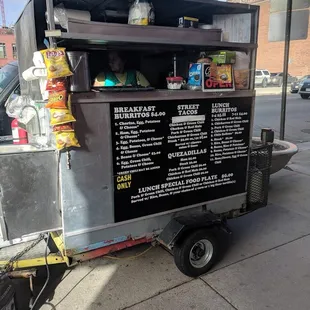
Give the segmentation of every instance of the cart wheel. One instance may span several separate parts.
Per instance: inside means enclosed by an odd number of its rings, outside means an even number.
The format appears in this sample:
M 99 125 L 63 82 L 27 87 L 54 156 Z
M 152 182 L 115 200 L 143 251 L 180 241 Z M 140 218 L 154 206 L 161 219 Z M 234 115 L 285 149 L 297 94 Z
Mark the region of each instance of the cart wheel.
M 219 242 L 211 230 L 207 229 L 203 229 L 201 230 L 197 230 L 188 235 L 182 242 L 174 246 L 174 260 L 176 265 L 181 272 L 190 277 L 196 277 L 201 275 L 205 273 L 210 270 L 213 265 L 217 262 L 220 256 L 220 246 Z

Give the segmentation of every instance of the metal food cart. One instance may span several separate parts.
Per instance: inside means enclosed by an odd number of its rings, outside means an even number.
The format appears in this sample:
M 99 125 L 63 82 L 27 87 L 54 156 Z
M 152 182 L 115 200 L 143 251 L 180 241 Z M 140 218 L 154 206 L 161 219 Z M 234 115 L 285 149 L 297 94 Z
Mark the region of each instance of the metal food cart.
M 204 50 L 222 49 L 247 52 L 251 57 L 248 89 L 226 92 L 178 91 L 162 90 L 127 92 L 84 92 L 72 94 L 72 110 L 77 120 L 75 129 L 82 148 L 60 153 L 51 148 L 38 149 L 29 145 L 0 147 L 1 228 L 2 238 L 1 260 L 8 270 L 64 262 L 70 265 L 141 243 L 157 241 L 173 251 L 177 266 L 186 275 L 197 276 L 208 271 L 219 259 L 221 245 L 216 233 L 221 230 L 228 234 L 227 219 L 241 216 L 267 205 L 269 174 L 272 144 L 267 144 L 251 149 L 251 144 L 255 98 L 254 83 L 259 7 L 208 0 L 175 0 L 171 1 L 153 0 L 158 23 L 154 26 L 135 26 L 116 22 L 118 13 L 129 9 L 127 1 L 102 1 L 95 6 L 91 0 L 64 1 L 65 8 L 90 11 L 95 21 L 67 19 L 66 30 L 54 24 L 54 7 L 63 2 L 58 0 L 30 0 L 16 25 L 16 32 L 20 73 L 32 65 L 33 52 L 42 49 L 44 38 L 49 38 L 51 44 L 66 47 L 68 51 L 87 51 L 91 55 L 109 49 L 144 51 L 154 71 L 166 54 L 171 59 L 178 55 L 180 65 L 184 56 Z M 227 29 L 213 30 L 179 28 L 174 26 L 179 17 L 188 14 L 198 16 L 204 23 L 210 23 L 217 17 Z M 39 97 L 37 82 L 28 83 L 21 78 L 21 92 L 35 99 Z M 241 17 L 244 33 L 236 37 L 229 25 Z M 45 232 L 51 235 L 50 253 L 44 260 Z M 221 39 L 222 31 L 231 36 L 227 42 Z M 96 13 L 105 11 L 103 23 Z M 23 257 L 15 254 L 27 246 Z

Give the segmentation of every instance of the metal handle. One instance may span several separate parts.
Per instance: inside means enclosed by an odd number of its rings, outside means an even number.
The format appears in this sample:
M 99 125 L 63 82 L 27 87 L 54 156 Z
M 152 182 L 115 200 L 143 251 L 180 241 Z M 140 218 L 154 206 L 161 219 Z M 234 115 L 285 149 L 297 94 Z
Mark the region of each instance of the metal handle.
M 82 60 L 83 56 L 80 56 L 78 62 L 73 70 L 73 72 L 74 74 L 79 65 Z

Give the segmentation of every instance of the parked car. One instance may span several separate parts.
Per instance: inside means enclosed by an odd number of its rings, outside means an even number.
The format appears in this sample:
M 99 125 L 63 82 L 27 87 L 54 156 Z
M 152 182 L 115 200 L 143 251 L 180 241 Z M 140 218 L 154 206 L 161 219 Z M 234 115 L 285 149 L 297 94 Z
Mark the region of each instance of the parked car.
M 300 87 L 306 79 L 310 79 L 310 75 L 306 75 L 301 78 L 295 81 L 291 84 L 291 93 L 298 93 Z
M 271 84 L 274 85 L 281 87 L 282 87 L 283 83 L 283 72 L 279 72 L 281 73 L 271 73 Z M 292 76 L 289 73 L 288 75 L 288 79 L 287 83 L 292 83 L 297 80 L 297 78 Z
M 269 83 L 270 85 L 271 80 L 270 73 L 268 70 L 256 70 L 255 75 L 255 86 L 258 86 L 267 87 Z
M 308 99 L 310 96 L 310 79 L 306 79 L 302 81 L 300 85 L 299 92 L 300 95 L 302 99 Z
M 18 63 L 16 61 L 8 64 L 4 66 L 0 69 L 0 136 L 9 136 L 12 134 L 11 127 L 11 123 L 12 119 L 7 116 L 5 108 L 5 104 L 8 98 L 13 94 L 19 94 L 20 90 L 19 83 L 18 67 Z

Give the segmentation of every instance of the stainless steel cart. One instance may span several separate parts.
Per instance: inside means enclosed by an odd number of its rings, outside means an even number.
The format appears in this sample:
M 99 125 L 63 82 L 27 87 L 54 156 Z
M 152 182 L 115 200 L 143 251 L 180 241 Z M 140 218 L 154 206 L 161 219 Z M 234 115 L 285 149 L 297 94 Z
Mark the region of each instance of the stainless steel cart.
M 41 233 L 51 232 L 56 248 L 51 246 L 55 253 L 49 255 L 49 263 L 65 262 L 71 264 L 96 257 L 140 243 L 157 241 L 174 251 L 176 266 L 188 276 L 196 276 L 208 271 L 221 255 L 222 249 L 218 237 L 219 232 L 230 233 L 226 219 L 243 215 L 267 204 L 270 163 L 272 144 L 267 144 L 251 150 L 251 142 L 255 99 L 254 78 L 257 43 L 258 7 L 207 0 L 188 1 L 174 0 L 174 5 L 178 4 L 180 11 L 171 15 L 170 20 L 185 12 L 189 9 L 206 21 L 230 19 L 241 20 L 249 31 L 245 31 L 245 37 L 235 39 L 234 33 L 230 33 L 231 42 L 221 41 L 220 31 L 153 26 L 145 27 L 111 23 L 69 20 L 65 29 L 54 26 L 54 8 L 60 1 L 46 0 L 46 7 L 41 1 L 32 0 L 27 5 L 16 26 L 20 72 L 31 66 L 33 52 L 42 48 L 43 37 L 50 37 L 50 44 L 64 46 L 71 50 L 86 50 L 91 53 L 98 50 L 119 49 L 142 50 L 157 53 L 191 53 L 206 49 L 223 49 L 243 51 L 249 54 L 251 59 L 248 89 L 222 93 L 208 93 L 186 90 L 177 91 L 157 90 L 146 92 L 89 92 L 72 94 L 72 109 L 77 120 L 75 128 L 82 148 L 59 154 L 54 149 L 40 150 L 29 147 L 8 147 L 0 150 L 0 167 L 1 187 L 2 236 L 4 245 L 11 239 L 21 247 L 20 238 L 30 243 Z M 91 10 L 91 0 L 75 1 L 65 1 L 69 8 Z M 21 91 L 35 99 L 39 94 L 35 84 L 31 87 L 21 79 Z M 165 1 L 154 0 L 160 22 L 164 24 Z M 29 261 L 12 262 L 12 266 L 25 268 L 35 264 L 31 256 Z M 18 250 L 11 246 L 2 251 L 4 262 Z M 49 22 L 45 34 L 42 27 L 46 9 Z M 25 40 L 24 29 L 26 29 L 30 40 Z M 36 261 L 45 264 L 44 259 Z M 223 29 L 228 34 L 231 29 Z

